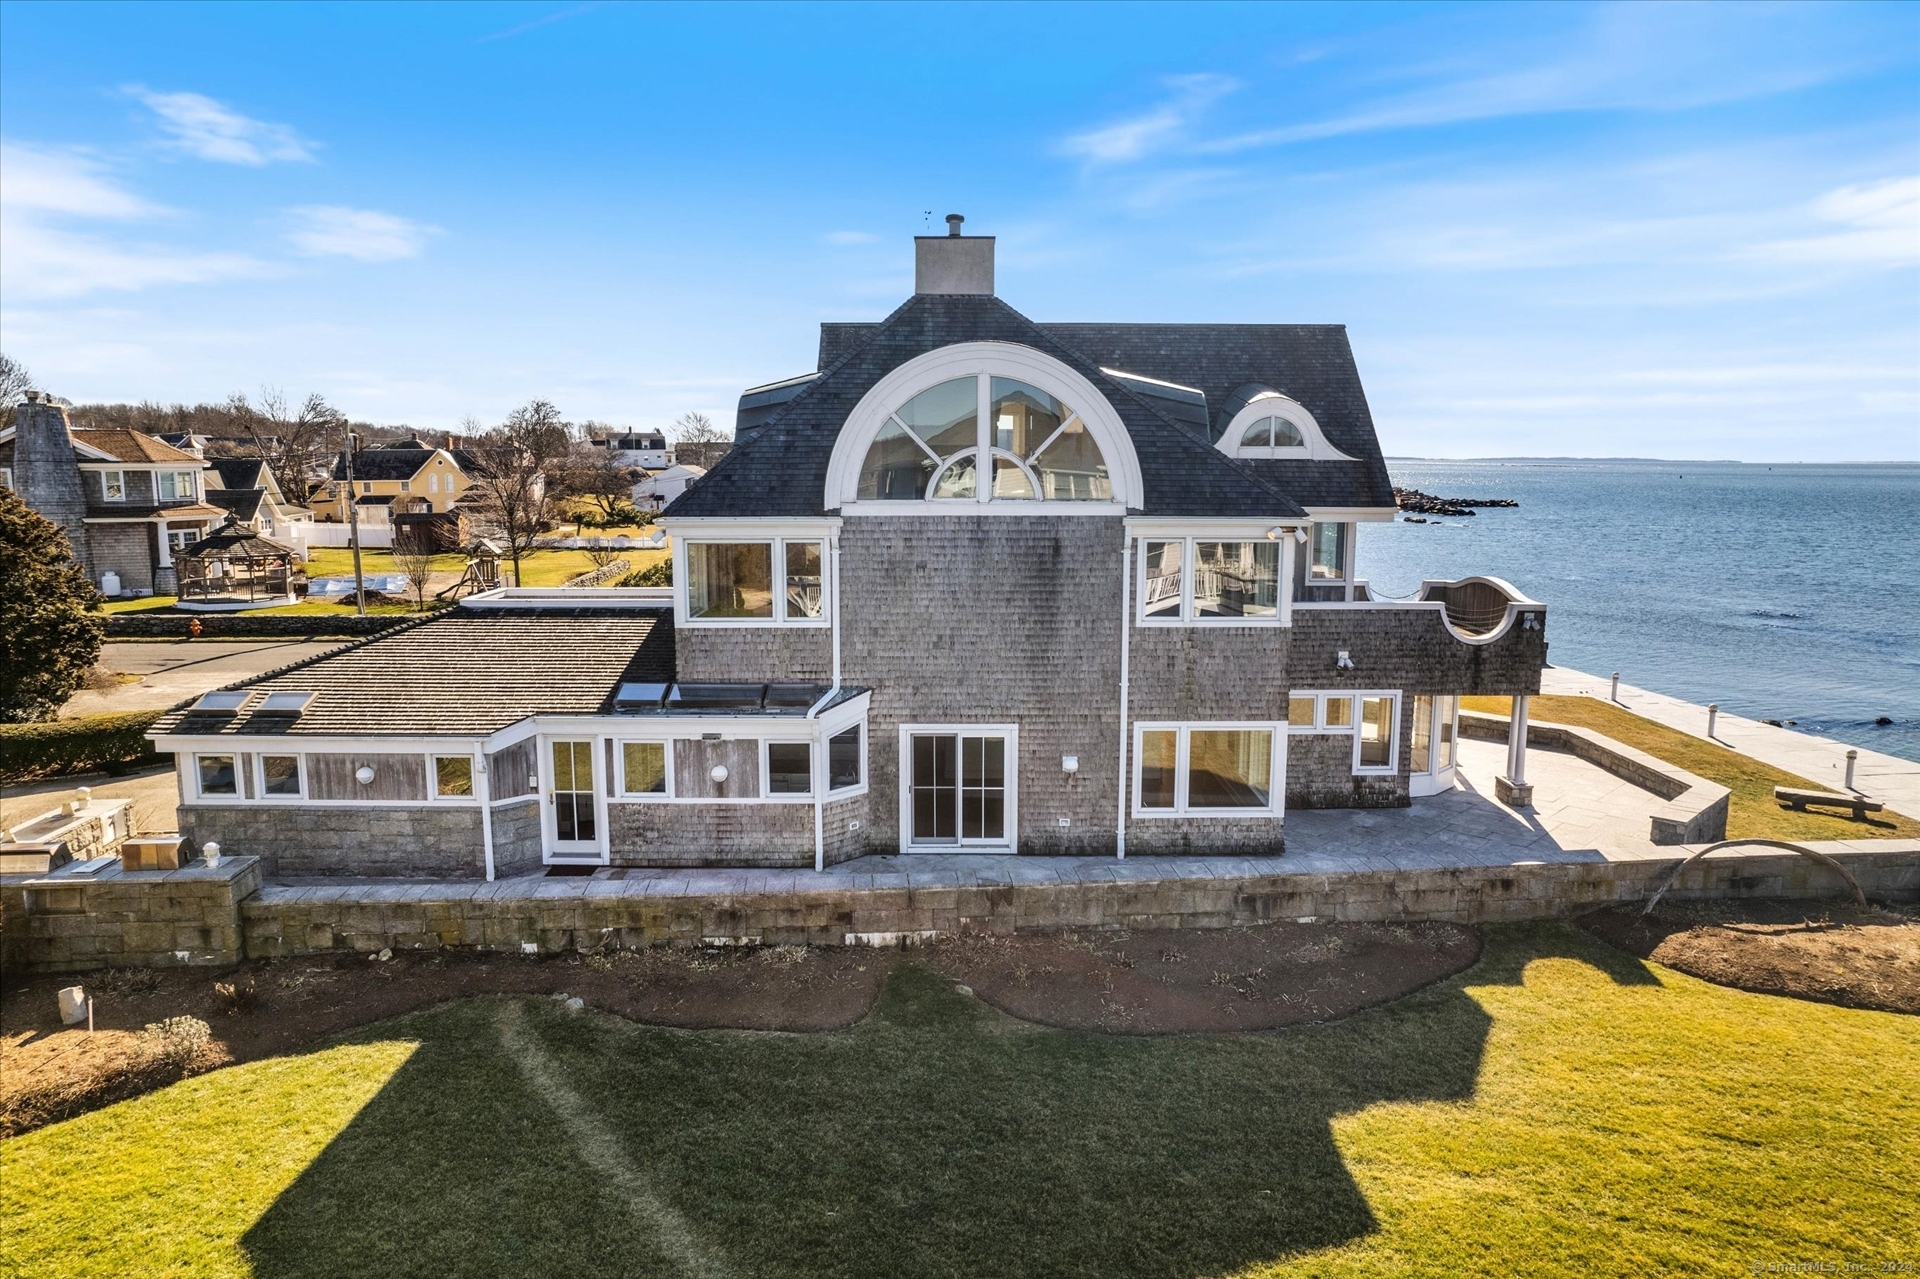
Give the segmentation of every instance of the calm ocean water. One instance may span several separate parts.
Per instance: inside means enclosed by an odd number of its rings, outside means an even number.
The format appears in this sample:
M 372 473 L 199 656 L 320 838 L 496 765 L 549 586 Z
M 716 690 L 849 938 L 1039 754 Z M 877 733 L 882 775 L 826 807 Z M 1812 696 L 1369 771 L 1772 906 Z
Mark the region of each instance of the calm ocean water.
M 1754 718 L 1797 721 L 1797 728 L 1920 761 L 1920 464 L 1801 465 L 1533 460 L 1450 462 L 1391 460 L 1393 482 L 1440 496 L 1514 498 L 1520 506 L 1424 524 L 1361 525 L 1358 572 L 1380 592 L 1408 596 L 1423 580 L 1481 573 L 1502 577 L 1549 606 L 1550 661 L 1604 676 L 1617 669 L 1625 682 Z

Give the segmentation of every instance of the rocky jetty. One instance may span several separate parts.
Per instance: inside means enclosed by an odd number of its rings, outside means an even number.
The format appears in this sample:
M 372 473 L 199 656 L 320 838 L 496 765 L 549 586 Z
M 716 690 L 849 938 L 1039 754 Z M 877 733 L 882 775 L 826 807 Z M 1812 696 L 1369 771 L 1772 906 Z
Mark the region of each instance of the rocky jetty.
M 1470 516 L 1476 513 L 1474 508 L 1515 508 L 1519 503 L 1511 499 L 1461 498 L 1443 498 L 1414 489 L 1396 487 L 1392 490 L 1400 510 L 1421 515 Z

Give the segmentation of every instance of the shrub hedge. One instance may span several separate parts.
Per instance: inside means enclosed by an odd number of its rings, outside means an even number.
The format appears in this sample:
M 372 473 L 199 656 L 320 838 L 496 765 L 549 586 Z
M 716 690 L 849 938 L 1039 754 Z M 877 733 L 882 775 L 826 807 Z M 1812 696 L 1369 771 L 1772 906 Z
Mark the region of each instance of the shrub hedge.
M 15 782 L 93 771 L 121 772 L 164 762 L 167 757 L 156 752 L 144 734 L 165 712 L 154 710 L 103 714 L 50 721 L 19 724 L 0 724 L 0 780 Z

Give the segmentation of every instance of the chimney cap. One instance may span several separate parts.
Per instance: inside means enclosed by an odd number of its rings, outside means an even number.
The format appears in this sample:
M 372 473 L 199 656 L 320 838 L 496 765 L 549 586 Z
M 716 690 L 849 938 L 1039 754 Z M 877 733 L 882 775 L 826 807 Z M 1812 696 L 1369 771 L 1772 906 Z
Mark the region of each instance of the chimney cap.
M 960 237 L 962 233 L 962 225 L 965 220 L 964 216 L 956 213 L 945 214 L 945 220 L 948 226 L 948 236 L 953 237 Z

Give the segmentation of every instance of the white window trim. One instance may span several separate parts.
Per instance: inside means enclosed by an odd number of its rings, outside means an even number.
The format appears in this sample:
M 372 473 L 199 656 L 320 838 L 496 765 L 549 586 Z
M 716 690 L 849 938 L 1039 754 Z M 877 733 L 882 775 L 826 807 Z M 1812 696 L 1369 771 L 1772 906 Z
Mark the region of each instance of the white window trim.
M 611 797 L 615 802 L 630 803 L 663 803 L 675 800 L 674 757 L 673 737 L 669 736 L 628 736 L 614 738 L 614 755 L 619 776 L 617 793 Z M 652 744 L 663 746 L 664 789 L 660 791 L 634 791 L 629 788 L 626 772 L 627 767 L 625 747 L 631 744 Z
M 837 438 L 828 469 L 823 506 L 850 514 L 940 514 L 954 515 L 1044 513 L 1110 515 L 1143 505 L 1143 474 L 1126 427 L 1111 404 L 1089 380 L 1064 363 L 1033 348 L 1006 342 L 971 342 L 942 347 L 899 366 L 873 386 L 849 414 Z M 859 476 L 875 436 L 896 409 L 921 391 L 945 381 L 981 373 L 1016 378 L 1046 391 L 1072 407 L 1085 424 L 1106 463 L 1112 494 L 1111 501 L 1048 500 L 1043 498 L 990 500 L 983 493 L 990 485 L 990 470 L 974 500 L 857 500 Z M 976 420 L 977 444 L 990 444 L 991 425 L 983 408 Z
M 481 762 L 470 753 L 454 751 L 440 751 L 429 753 L 426 757 L 426 772 L 428 801 L 437 804 L 470 804 L 477 803 Z M 438 794 L 437 760 L 442 758 L 465 758 L 469 761 L 471 793 L 464 796 Z
M 779 739 L 762 737 L 760 741 L 759 764 L 761 798 L 768 803 L 798 802 L 811 804 L 820 788 L 821 745 L 809 739 Z M 808 789 L 803 792 L 772 792 L 771 786 L 770 749 L 774 744 L 793 745 L 807 745 L 809 752 Z
M 1399 730 L 1403 699 L 1399 690 L 1356 690 L 1350 695 L 1354 698 L 1353 717 L 1353 774 L 1357 776 L 1381 776 L 1396 775 L 1399 770 Z M 1389 760 L 1385 766 L 1361 766 L 1360 759 L 1362 739 L 1363 698 L 1389 698 L 1392 703 L 1392 710 L 1387 727 L 1389 747 Z
M 1301 554 L 1303 582 L 1306 587 L 1343 587 L 1351 585 L 1355 579 L 1355 565 L 1357 557 L 1357 525 L 1351 521 L 1335 519 L 1329 520 L 1316 519 L 1307 528 L 1307 539 Z M 1341 574 L 1337 577 L 1320 577 L 1314 575 L 1314 551 L 1315 529 L 1321 525 L 1342 527 L 1346 530 L 1342 536 Z
M 1256 396 L 1232 418 L 1216 446 L 1226 455 L 1237 458 L 1322 461 L 1335 460 L 1354 461 L 1359 460 L 1333 446 L 1311 412 L 1291 397 L 1269 391 Z M 1283 418 L 1298 427 L 1305 442 L 1300 447 L 1242 446 L 1240 441 L 1247 428 L 1257 421 L 1268 416 Z
M 1285 795 L 1287 725 L 1270 721 L 1140 721 L 1133 726 L 1132 817 L 1137 818 L 1217 817 L 1236 818 L 1271 818 L 1283 815 Z M 1269 805 L 1259 808 L 1198 808 L 1188 805 L 1188 776 L 1190 756 L 1190 734 L 1194 731 L 1269 731 L 1271 735 L 1270 758 Z M 1143 764 L 1143 735 L 1149 731 L 1176 731 L 1175 800 L 1173 807 L 1143 807 L 1141 803 Z
M 1288 729 L 1291 734 L 1357 734 L 1357 718 L 1343 725 L 1331 724 L 1327 716 L 1327 702 L 1332 699 L 1346 699 L 1351 704 L 1353 698 L 1360 694 L 1342 690 L 1312 690 L 1294 689 L 1289 694 L 1289 698 L 1312 698 L 1315 702 L 1315 716 L 1313 725 L 1294 725 L 1289 722 Z M 1350 714 L 1357 717 L 1357 709 L 1350 709 Z
M 267 804 L 281 804 L 304 803 L 307 797 L 305 755 L 301 751 L 264 751 L 254 756 L 254 793 L 260 803 Z M 265 760 L 269 757 L 292 757 L 296 762 L 297 792 L 291 795 L 279 794 L 269 794 L 266 788 Z
M 1284 547 L 1276 546 L 1276 573 L 1277 583 L 1275 611 L 1271 616 L 1237 617 L 1202 617 L 1195 614 L 1194 594 L 1197 560 L 1197 542 L 1257 542 L 1262 539 L 1243 535 L 1176 535 L 1142 536 L 1138 541 L 1134 597 L 1136 625 L 1143 627 L 1278 627 L 1285 624 L 1287 612 L 1285 597 L 1290 591 Z M 1177 542 L 1182 543 L 1181 596 L 1179 614 L 1173 617 L 1148 615 L 1146 598 L 1148 555 L 1146 546 L 1150 543 Z
M 826 800 L 850 798 L 866 793 L 869 787 L 868 728 L 866 719 L 862 718 L 852 725 L 845 725 L 830 731 L 823 728 L 821 736 L 821 755 L 819 763 L 820 785 Z M 858 757 L 859 781 L 852 785 L 835 789 L 830 786 L 830 752 L 832 739 L 850 730 L 856 730 Z
M 198 487 L 195 471 L 184 471 L 159 470 L 154 472 L 155 502 L 180 501 L 193 501 L 198 499 Z M 162 492 L 164 479 L 168 476 L 174 477 L 175 496 L 168 497 Z M 181 480 L 185 480 L 183 493 Z
M 783 627 L 825 629 L 832 626 L 833 604 L 830 595 L 832 586 L 829 559 L 831 552 L 829 531 L 776 536 L 761 534 L 682 536 L 673 538 L 675 622 L 680 627 L 735 628 Z M 769 618 L 700 618 L 690 615 L 691 580 L 688 565 L 688 548 L 693 545 L 739 545 L 744 544 L 770 544 L 774 579 L 773 590 L 774 614 Z M 786 550 L 789 543 L 818 543 L 821 554 L 821 611 L 819 617 L 788 617 L 787 608 Z
M 1020 835 L 1018 816 L 1019 752 L 1019 726 L 1015 724 L 900 724 L 898 729 L 897 782 L 899 793 L 899 845 L 901 853 L 924 852 L 949 853 L 1003 848 L 1017 852 Z M 1006 768 L 1004 838 L 999 840 L 957 840 L 953 843 L 917 844 L 912 843 L 912 791 L 911 740 L 914 735 L 943 734 L 977 736 L 1000 736 L 1006 740 Z
M 122 470 L 101 470 L 100 473 L 103 502 L 116 503 L 124 503 L 127 499 L 126 471 Z M 117 486 L 119 490 L 118 496 L 113 495 L 112 488 Z

